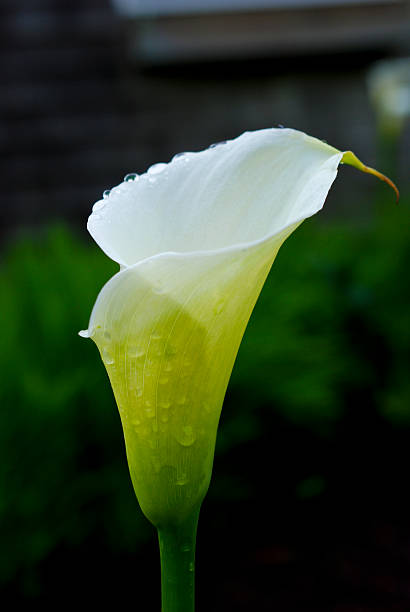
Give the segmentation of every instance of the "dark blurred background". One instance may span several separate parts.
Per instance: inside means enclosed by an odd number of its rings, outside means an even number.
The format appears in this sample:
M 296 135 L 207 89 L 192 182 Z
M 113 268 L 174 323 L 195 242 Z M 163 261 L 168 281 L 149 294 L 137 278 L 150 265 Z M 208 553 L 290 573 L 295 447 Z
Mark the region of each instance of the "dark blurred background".
M 94 202 L 128 172 L 143 172 L 151 163 L 169 160 L 177 151 L 198 150 L 247 130 L 280 125 L 301 129 L 342 149 L 351 149 L 365 162 L 392 176 L 402 190 L 401 206 L 395 207 L 393 193 L 376 179 L 342 166 L 323 213 L 306 222 L 283 246 L 258 303 L 239 352 L 222 415 L 212 483 L 202 511 L 198 539 L 197 611 L 259 610 L 357 612 L 410 610 L 410 504 L 407 493 L 410 458 L 409 183 L 409 39 L 409 5 L 407 1 L 303 0 L 148 0 L 2 0 L 0 11 L 1 140 L 2 172 L 0 311 L 3 323 L 0 361 L 0 583 L 3 602 L 54 607 L 61 602 L 77 606 L 126 605 L 149 612 L 160 608 L 159 560 L 154 530 L 140 513 L 128 475 L 120 422 L 105 371 L 94 345 L 79 338 L 76 331 L 85 328 L 98 291 L 116 269 L 86 234 L 86 219 Z

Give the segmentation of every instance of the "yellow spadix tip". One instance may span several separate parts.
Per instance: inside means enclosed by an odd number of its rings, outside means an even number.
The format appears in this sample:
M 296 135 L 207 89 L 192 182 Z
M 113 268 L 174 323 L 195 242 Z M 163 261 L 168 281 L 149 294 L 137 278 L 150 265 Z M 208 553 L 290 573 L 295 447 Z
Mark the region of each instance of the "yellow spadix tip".
M 396 195 L 396 203 L 398 203 L 400 195 L 397 187 L 392 180 L 378 171 L 370 167 L 363 164 L 356 156 L 352 151 L 346 151 L 343 155 L 341 162 L 342 163 L 352 166 L 363 172 L 371 174 L 375 176 L 381 180 L 387 183 L 394 191 Z

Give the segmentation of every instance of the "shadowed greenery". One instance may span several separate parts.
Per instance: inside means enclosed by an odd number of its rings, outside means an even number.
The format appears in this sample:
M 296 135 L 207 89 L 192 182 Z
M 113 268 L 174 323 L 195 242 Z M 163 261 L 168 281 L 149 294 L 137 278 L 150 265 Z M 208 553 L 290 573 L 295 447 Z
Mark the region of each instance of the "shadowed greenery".
M 5 250 L 0 281 L 0 310 L 2 314 L 2 351 L 0 355 L 0 537 L 3 553 L 0 557 L 0 583 L 12 583 L 16 579 L 28 593 L 41 588 L 33 577 L 37 565 L 60 547 L 72 549 L 102 533 L 108 550 L 127 553 L 153 533 L 138 508 L 128 474 L 120 421 L 105 370 L 93 343 L 79 338 L 77 332 L 85 327 L 99 288 L 118 268 L 93 244 L 86 245 L 65 227 L 54 227 L 37 235 L 23 237 Z M 337 225 L 323 226 L 315 219 L 304 223 L 282 248 L 255 309 L 241 347 L 228 390 L 217 445 L 218 457 L 226 456 L 234 446 L 259 437 L 265 428 L 263 405 L 295 426 L 303 426 L 329 437 L 358 393 L 369 395 L 382 418 L 398 427 L 410 425 L 410 380 L 408 376 L 410 329 L 408 323 L 410 246 L 407 207 L 404 199 L 399 208 L 385 206 L 366 229 Z M 219 496 L 246 497 L 247 481 L 223 483 L 215 472 L 210 504 Z M 321 493 L 324 483 L 318 473 L 299 484 L 295 494 L 306 499 Z

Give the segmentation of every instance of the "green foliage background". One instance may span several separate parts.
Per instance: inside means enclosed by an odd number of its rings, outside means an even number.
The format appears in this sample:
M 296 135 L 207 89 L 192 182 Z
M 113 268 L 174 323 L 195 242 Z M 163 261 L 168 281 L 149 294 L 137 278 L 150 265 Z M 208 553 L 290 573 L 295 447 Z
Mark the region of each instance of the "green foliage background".
M 37 595 L 44 587 L 36 574 L 42 562 L 61 548 L 74 551 L 99 533 L 111 554 L 127 554 L 153 535 L 150 527 L 138 509 L 127 471 L 121 427 L 107 377 L 94 344 L 77 336 L 78 330 L 85 328 L 97 293 L 117 268 L 90 240 L 86 243 L 65 226 L 54 226 L 36 235 L 23 236 L 6 249 L 1 267 L 0 304 L 3 349 L 0 354 L 0 406 L 0 584 L 17 586 L 24 594 Z M 335 428 L 358 395 L 368 394 L 381 418 L 392 427 L 408 428 L 410 421 L 410 379 L 408 375 L 410 343 L 408 307 L 410 300 L 408 203 L 404 200 L 398 209 L 383 202 L 366 228 L 344 224 L 323 225 L 316 219 L 306 221 L 282 248 L 251 319 L 231 379 L 218 438 L 217 463 L 245 441 L 256 440 L 267 427 L 263 406 L 289 423 L 331 439 Z M 233 474 L 215 471 L 209 504 L 227 496 L 245 498 L 251 485 L 244 474 L 239 485 Z M 295 480 L 295 495 L 301 498 L 319 495 L 324 485 L 320 474 L 304 477 Z

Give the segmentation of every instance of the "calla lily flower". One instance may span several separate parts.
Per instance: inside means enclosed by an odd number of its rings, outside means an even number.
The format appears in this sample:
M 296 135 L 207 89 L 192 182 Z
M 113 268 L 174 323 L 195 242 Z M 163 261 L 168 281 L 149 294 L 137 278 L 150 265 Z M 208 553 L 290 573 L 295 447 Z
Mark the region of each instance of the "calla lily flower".
M 250 315 L 280 246 L 302 221 L 321 209 L 342 161 L 356 165 L 361 163 L 350 153 L 344 153 L 321 141 L 291 129 L 266 129 L 245 133 L 235 139 L 196 153 L 176 155 L 169 164 L 155 164 L 142 176 L 131 175 L 95 205 L 88 221 L 88 230 L 105 253 L 122 268 L 101 290 L 92 312 L 87 332 L 81 332 L 96 342 L 108 373 L 121 416 L 131 477 L 142 510 L 155 526 L 181 521 L 199 507 L 210 482 L 217 428 L 224 396 L 237 352 Z
M 90 233 L 105 253 L 120 265 L 120 271 L 102 288 L 91 314 L 88 330 L 79 333 L 95 341 L 107 370 L 121 416 L 131 477 L 138 500 L 144 513 L 158 529 L 161 554 L 163 612 L 188 612 L 194 610 L 194 582 L 193 575 L 196 528 L 200 506 L 210 482 L 218 422 L 226 389 L 240 343 L 253 308 L 280 247 L 301 222 L 321 209 L 341 163 L 349 164 L 393 184 L 384 176 L 362 164 L 351 151 L 342 152 L 321 141 L 291 129 L 266 129 L 242 134 L 237 138 L 197 153 L 186 153 L 176 156 L 167 164 L 155 164 L 142 176 L 130 175 L 95 205 L 87 223 Z

